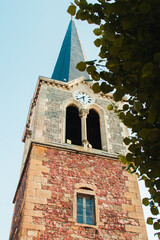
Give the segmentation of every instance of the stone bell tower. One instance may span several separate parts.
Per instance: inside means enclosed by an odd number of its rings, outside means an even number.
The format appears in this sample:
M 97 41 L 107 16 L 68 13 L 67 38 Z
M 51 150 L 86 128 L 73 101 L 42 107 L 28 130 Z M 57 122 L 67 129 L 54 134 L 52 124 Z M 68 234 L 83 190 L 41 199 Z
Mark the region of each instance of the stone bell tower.
M 136 176 L 129 174 L 122 170 L 122 165 L 119 160 L 117 154 L 120 153 L 124 154 L 126 150 L 122 140 L 128 134 L 126 128 L 122 125 L 117 117 L 114 113 L 107 110 L 107 106 L 112 99 L 112 95 L 94 94 L 87 72 L 82 73 L 75 69 L 77 63 L 85 60 L 84 55 L 74 22 L 75 21 L 71 20 L 68 27 L 56 65 L 51 78 L 39 77 L 37 85 L 30 108 L 23 138 L 25 145 L 20 178 L 14 199 L 15 206 L 9 240 L 57 240 L 61 239 L 65 240 L 92 239 L 123 239 L 132 240 L 147 239 L 146 232 Z

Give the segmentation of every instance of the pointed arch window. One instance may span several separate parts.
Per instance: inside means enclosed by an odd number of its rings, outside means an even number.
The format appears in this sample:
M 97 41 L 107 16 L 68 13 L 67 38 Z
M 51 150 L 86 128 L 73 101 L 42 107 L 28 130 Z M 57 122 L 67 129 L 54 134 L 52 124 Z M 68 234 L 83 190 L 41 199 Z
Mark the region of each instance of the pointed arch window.
M 87 139 L 92 146 L 93 148 L 98 149 L 102 149 L 101 142 L 100 123 L 99 118 L 99 117 L 98 113 L 93 109 L 90 109 L 89 114 L 87 116 Z
M 77 107 L 75 106 L 68 106 L 66 109 L 66 139 L 65 139 L 67 143 L 67 140 L 71 140 L 71 143 L 77 145 L 81 145 L 82 140 L 81 139 L 81 120 L 79 116 L 79 112 Z

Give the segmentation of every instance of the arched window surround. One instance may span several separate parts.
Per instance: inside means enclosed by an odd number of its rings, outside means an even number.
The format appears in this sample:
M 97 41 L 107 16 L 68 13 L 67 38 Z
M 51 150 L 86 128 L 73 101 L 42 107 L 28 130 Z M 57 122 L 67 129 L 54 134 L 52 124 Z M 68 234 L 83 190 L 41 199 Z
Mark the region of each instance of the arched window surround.
M 81 107 L 82 109 L 82 104 L 77 101 L 77 100 L 72 99 L 68 99 L 64 101 L 61 106 L 62 110 L 62 140 L 61 138 L 62 143 L 65 143 L 65 139 L 66 127 L 66 110 L 68 106 L 73 106 L 77 107 L 77 108 L 79 111 L 80 112 Z
M 93 108 L 91 109 L 90 109 L 86 119 L 87 136 L 87 140 L 92 148 L 98 149 L 101 150 L 102 148 L 101 139 L 100 124 L 100 120 L 99 115 Z
M 65 143 L 66 141 L 66 144 L 69 139 L 69 143 L 80 146 L 82 145 L 82 129 L 81 118 L 79 113 L 79 109 L 74 105 L 69 105 L 66 109 L 66 124 Z
M 66 120 L 65 118 L 66 114 L 66 108 L 69 106 L 76 106 L 79 111 L 81 117 L 81 121 L 82 127 L 81 125 L 82 131 L 82 146 L 83 144 L 83 147 L 87 140 L 86 119 L 88 114 L 90 110 L 91 109 L 95 110 L 98 114 L 99 115 L 100 127 L 101 138 L 102 150 L 107 151 L 108 151 L 108 147 L 107 140 L 108 142 L 107 136 L 107 132 L 105 120 L 105 114 L 103 108 L 98 105 L 94 103 L 89 105 L 85 106 L 76 100 L 72 98 L 73 99 L 69 99 L 65 100 L 61 106 L 62 110 L 62 143 L 65 143 L 65 138 Z
M 88 112 L 92 109 L 96 111 L 97 112 L 99 116 L 100 128 L 101 138 L 102 150 L 108 151 L 107 136 L 107 132 L 105 118 L 105 113 L 103 109 L 98 105 L 94 103 L 92 105 L 91 103 L 88 107 L 87 106 Z
M 96 193 L 96 189 L 97 190 L 95 186 L 90 184 L 82 183 L 79 183 L 75 184 L 74 198 L 73 201 L 73 221 L 74 221 L 76 225 L 80 225 L 81 226 L 88 227 L 97 228 L 98 225 L 100 225 L 99 216 L 99 210 L 98 201 Z M 78 223 L 77 220 L 77 198 L 78 194 L 81 194 L 85 196 L 93 196 L 94 200 L 95 218 L 95 224 L 91 225 L 84 223 Z

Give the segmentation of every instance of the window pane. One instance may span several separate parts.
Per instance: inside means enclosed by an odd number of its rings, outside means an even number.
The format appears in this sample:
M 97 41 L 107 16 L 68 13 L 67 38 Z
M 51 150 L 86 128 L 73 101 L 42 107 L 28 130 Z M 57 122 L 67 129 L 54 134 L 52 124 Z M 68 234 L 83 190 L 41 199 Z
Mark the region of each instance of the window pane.
M 90 198 L 86 198 L 86 205 L 91 206 L 93 206 L 93 198 L 88 199 Z
M 80 215 L 78 214 L 83 215 L 83 206 L 81 205 L 77 205 L 77 214 Z
M 80 223 L 84 223 L 83 218 L 83 216 L 81 216 L 77 215 L 77 222 Z
M 82 204 L 83 206 L 83 198 L 77 197 L 77 204 Z
M 93 218 L 91 217 L 87 217 L 86 219 L 86 223 L 92 225 L 94 224 Z
M 88 208 L 87 206 L 86 210 L 86 214 L 87 216 L 92 215 L 93 215 L 93 209 L 92 208 Z

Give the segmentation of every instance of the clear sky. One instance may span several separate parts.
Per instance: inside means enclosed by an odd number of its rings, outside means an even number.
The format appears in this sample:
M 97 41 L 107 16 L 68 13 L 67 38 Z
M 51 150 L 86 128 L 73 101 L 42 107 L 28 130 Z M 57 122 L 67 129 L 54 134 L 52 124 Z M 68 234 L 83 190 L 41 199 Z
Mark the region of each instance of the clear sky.
M 0 173 L 0 234 L 0 239 L 7 240 L 9 235 L 13 211 L 13 206 L 12 202 L 19 178 L 23 149 L 22 137 L 26 121 L 30 103 L 32 98 L 39 75 L 47 77 L 51 77 L 59 52 L 62 42 L 70 20 L 70 16 L 66 11 L 70 3 L 70 0 L 60 0 L 56 1 L 52 0 L 30 0 L 26 1 L 18 0 L 0 0 L 0 7 L 1 11 L 0 16 L 0 85 L 1 92 L 0 97 L 1 110 L 0 125 L 0 145 L 1 151 L 0 158 L 1 162 Z M 96 59 L 99 51 L 93 44 L 94 36 L 92 32 L 93 26 L 81 21 L 75 22 L 88 60 Z M 149 240 L 158 239 L 153 237 L 152 226 L 149 230 Z M 89 2 L 95 2 L 94 0 Z

